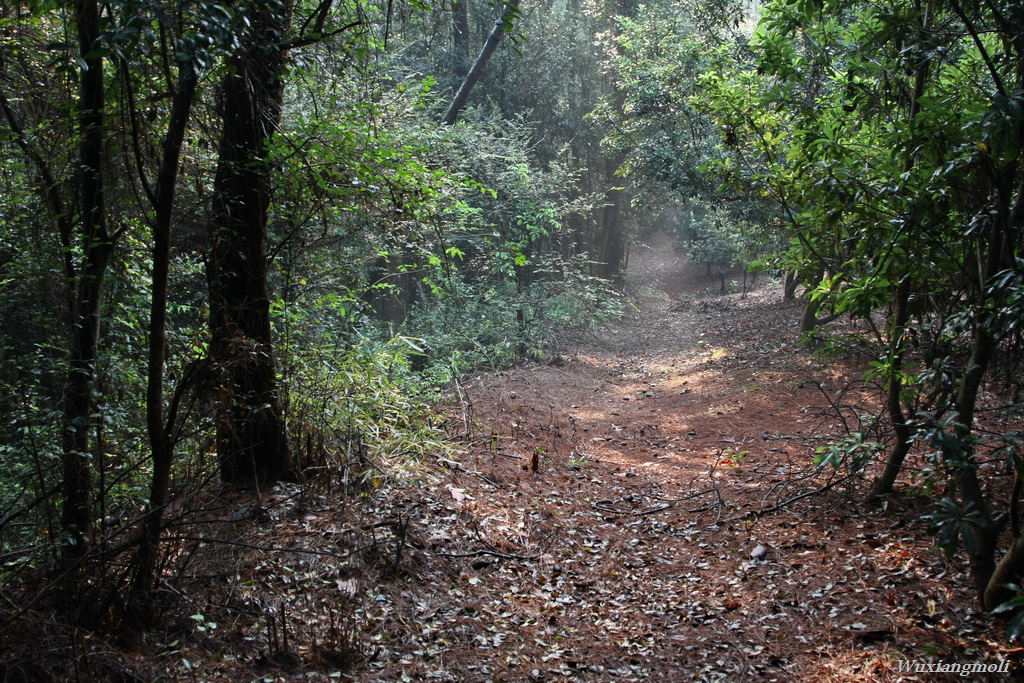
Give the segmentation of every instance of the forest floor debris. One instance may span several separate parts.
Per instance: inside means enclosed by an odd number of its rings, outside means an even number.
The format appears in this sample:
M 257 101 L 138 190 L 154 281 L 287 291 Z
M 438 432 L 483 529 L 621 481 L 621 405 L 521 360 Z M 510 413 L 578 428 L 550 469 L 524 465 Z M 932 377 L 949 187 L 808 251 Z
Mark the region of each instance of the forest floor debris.
M 795 342 L 800 309 L 769 284 L 746 294 L 719 295 L 717 283 L 674 251 L 668 237 L 658 235 L 631 255 L 628 286 L 637 307 L 629 317 L 594 334 L 564 334 L 558 364 L 536 364 L 466 377 L 446 408 L 461 446 L 411 478 L 369 477 L 343 494 L 287 486 L 266 497 L 257 513 L 202 538 L 181 534 L 180 552 L 197 556 L 173 582 L 180 618 L 134 653 L 135 670 L 179 680 L 541 681 L 546 680 L 938 680 L 937 663 L 1004 663 L 1019 674 L 1023 658 L 977 610 L 963 560 L 944 558 L 922 520 L 927 499 L 906 494 L 869 506 L 865 474 L 812 466 L 817 447 L 842 438 L 848 426 L 878 408 L 874 392 L 860 385 L 862 370 L 854 359 L 824 363 Z

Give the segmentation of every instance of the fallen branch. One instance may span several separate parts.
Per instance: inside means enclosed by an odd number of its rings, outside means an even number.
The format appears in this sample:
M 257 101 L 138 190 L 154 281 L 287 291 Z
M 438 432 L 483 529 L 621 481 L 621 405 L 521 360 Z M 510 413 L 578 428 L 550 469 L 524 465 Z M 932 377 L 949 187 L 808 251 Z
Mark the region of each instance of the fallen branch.
M 859 474 L 858 472 L 854 472 L 842 477 L 835 479 L 816 489 L 793 496 L 770 507 L 753 510 L 728 518 L 723 521 L 727 523 L 764 515 L 780 511 L 786 508 L 790 505 L 801 500 L 825 493 L 839 484 L 846 482 Z
M 505 487 L 501 483 L 490 478 L 483 474 L 482 472 L 469 470 L 463 467 L 455 461 L 444 458 L 443 457 L 439 462 L 450 467 L 460 473 L 472 476 L 477 476 L 485 482 L 495 487 L 500 489 Z
M 660 506 L 657 506 L 639 511 L 627 513 L 625 516 L 642 516 L 657 513 L 675 507 L 675 504 L 668 503 Z
M 536 555 L 528 556 L 508 554 L 488 549 L 480 549 L 464 553 L 451 553 L 434 551 L 435 555 L 448 558 L 461 558 L 478 557 L 484 555 L 490 555 L 502 559 L 522 561 L 537 561 L 541 556 L 540 554 Z

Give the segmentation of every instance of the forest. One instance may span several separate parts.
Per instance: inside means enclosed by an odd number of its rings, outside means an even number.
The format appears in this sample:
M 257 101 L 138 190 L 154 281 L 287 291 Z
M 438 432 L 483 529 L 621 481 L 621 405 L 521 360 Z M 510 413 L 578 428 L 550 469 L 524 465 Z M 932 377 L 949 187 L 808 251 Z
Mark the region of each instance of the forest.
M 1005 680 L 1024 669 L 1024 314 L 1024 0 L 295 0 L 23 0 L 0 5 L 0 681 L 283 680 L 938 680 L 936 674 Z

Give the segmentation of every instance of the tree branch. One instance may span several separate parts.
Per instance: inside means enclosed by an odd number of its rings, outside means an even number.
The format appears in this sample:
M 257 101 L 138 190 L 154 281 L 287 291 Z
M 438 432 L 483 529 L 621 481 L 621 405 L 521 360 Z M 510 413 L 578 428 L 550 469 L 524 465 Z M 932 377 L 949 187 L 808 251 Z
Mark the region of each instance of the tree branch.
M 503 35 L 511 28 L 513 19 L 519 14 L 519 0 L 506 0 L 504 10 L 489 34 L 477 59 L 463 81 L 440 123 L 447 126 L 454 125 L 472 90 L 482 75 L 490 58 L 497 47 Z

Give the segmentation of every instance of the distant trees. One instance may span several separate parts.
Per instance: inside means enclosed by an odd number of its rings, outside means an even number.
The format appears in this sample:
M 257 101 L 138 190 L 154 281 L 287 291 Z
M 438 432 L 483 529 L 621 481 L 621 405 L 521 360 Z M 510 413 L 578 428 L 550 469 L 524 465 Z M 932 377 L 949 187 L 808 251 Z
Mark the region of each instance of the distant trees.
M 669 206 L 675 218 L 671 227 L 677 230 L 695 260 L 720 273 L 723 290 L 725 273 L 732 268 L 745 269 L 778 249 L 778 225 L 771 206 L 739 184 L 723 185 L 723 178 L 708 172 L 723 160 L 718 129 L 701 101 L 705 89 L 701 78 L 719 68 L 718 60 L 731 61 L 738 34 L 735 26 L 739 8 L 728 3 L 717 6 L 679 8 L 674 5 L 656 3 L 638 8 L 635 13 L 616 17 L 617 28 L 605 48 L 606 68 L 618 76 L 617 97 L 605 99 L 595 113 L 609 128 L 602 145 L 618 163 L 616 173 L 658 188 L 639 198 L 654 212 Z

